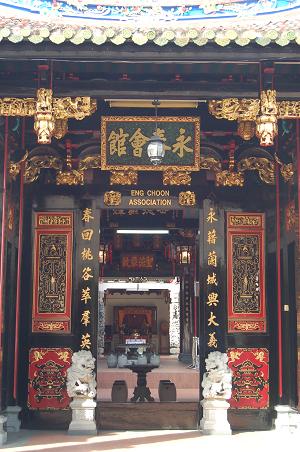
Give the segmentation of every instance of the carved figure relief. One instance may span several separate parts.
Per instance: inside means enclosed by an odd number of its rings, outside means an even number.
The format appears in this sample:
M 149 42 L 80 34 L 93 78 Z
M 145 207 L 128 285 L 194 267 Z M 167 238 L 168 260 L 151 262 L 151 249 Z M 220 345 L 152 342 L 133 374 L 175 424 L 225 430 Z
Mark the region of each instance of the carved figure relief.
M 227 213 L 227 238 L 228 290 L 228 332 L 258 333 L 266 331 L 265 281 L 264 220 L 264 214 L 258 213 Z
M 232 239 L 233 277 L 233 309 L 235 313 L 259 312 L 260 302 L 259 291 L 260 293 L 259 278 L 259 237 L 256 235 L 234 235 Z
M 72 249 L 72 232 L 73 227 L 72 214 L 68 213 L 59 213 L 41 212 L 36 214 L 35 228 L 34 251 L 33 257 L 34 261 L 34 282 L 33 293 L 32 332 L 58 333 L 65 333 L 70 331 L 71 323 L 71 315 Z
M 65 309 L 66 277 L 66 264 L 67 242 L 67 235 L 56 235 L 42 234 L 40 237 L 40 261 L 39 284 L 39 303 L 38 310 L 42 313 L 59 312 L 63 313 Z

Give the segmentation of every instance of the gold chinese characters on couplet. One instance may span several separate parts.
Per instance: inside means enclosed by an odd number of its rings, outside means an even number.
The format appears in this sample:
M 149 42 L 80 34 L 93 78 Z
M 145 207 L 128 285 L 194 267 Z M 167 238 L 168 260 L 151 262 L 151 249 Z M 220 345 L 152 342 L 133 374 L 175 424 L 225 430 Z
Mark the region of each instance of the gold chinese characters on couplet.
M 93 209 L 86 207 L 81 211 L 81 219 L 83 223 L 83 227 L 81 230 L 81 237 L 83 244 L 80 253 L 82 264 L 81 275 L 81 279 L 83 283 L 80 294 L 81 310 L 80 322 L 81 324 L 81 335 L 80 348 L 83 350 L 90 350 L 92 346 L 92 340 L 91 333 L 89 329 L 91 322 L 92 288 L 90 283 L 94 281 L 93 264 L 95 257 L 92 246 L 92 239 L 94 235 L 94 227 L 95 215 Z
M 218 345 L 217 328 L 220 326 L 214 309 L 217 308 L 220 302 L 218 290 L 218 278 L 217 274 L 218 258 L 216 248 L 218 237 L 216 226 L 219 220 L 217 213 L 214 207 L 210 207 L 206 215 L 205 221 L 207 226 L 206 237 L 206 241 L 208 248 L 207 260 L 208 272 L 206 280 L 207 286 L 207 294 L 206 305 L 210 308 L 207 323 L 208 328 L 213 328 L 213 331 L 209 330 L 207 344 L 208 348 L 218 349 Z

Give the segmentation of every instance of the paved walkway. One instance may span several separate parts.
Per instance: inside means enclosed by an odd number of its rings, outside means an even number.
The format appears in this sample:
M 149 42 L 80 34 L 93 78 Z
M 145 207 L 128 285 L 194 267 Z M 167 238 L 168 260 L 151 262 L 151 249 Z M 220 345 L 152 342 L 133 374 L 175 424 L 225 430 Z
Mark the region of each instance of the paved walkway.
M 298 450 L 298 445 L 300 438 L 300 434 L 284 434 L 271 431 L 266 432 L 238 433 L 231 436 L 203 436 L 197 431 L 178 431 L 170 430 L 127 432 L 102 432 L 97 436 L 88 437 L 69 435 L 65 432 L 37 431 L 22 430 L 17 434 L 9 434 L 8 443 L 1 449 L 7 452 L 33 452 L 37 451 L 50 452 L 94 452 L 98 451 L 127 452 L 205 452 L 239 452 L 259 452 L 287 450 Z

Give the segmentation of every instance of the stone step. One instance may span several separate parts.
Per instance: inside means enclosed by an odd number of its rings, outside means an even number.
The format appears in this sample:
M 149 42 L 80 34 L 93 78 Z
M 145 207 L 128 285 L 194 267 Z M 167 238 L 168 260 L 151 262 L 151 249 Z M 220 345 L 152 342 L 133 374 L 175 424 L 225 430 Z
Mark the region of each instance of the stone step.
M 180 402 L 142 403 L 124 403 L 98 402 L 96 412 L 96 421 L 98 429 L 107 430 L 134 430 L 165 429 L 196 429 L 198 425 L 198 402 Z

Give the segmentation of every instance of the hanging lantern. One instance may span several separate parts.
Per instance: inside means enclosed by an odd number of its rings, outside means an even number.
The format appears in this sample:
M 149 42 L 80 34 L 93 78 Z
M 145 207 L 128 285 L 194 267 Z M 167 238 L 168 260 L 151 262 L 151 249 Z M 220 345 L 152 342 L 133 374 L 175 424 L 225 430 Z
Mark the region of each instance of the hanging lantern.
M 191 246 L 181 245 L 176 247 L 176 251 L 177 261 L 179 264 L 187 265 L 191 263 L 192 255 L 192 248 Z
M 170 305 L 171 303 L 171 299 L 170 292 L 169 290 L 165 290 L 163 291 L 164 295 L 164 300 L 167 305 Z
M 53 136 L 58 139 L 60 139 L 64 137 L 67 134 L 68 130 L 68 120 L 66 119 L 55 119 L 55 126 L 53 132 Z
M 110 262 L 111 260 L 111 256 L 110 249 L 109 245 L 100 244 L 99 251 L 99 263 L 103 265 L 104 265 Z
M 34 129 L 37 135 L 39 145 L 40 144 L 47 144 L 51 143 L 51 139 L 53 132 L 55 128 L 55 121 L 53 113 L 53 93 L 52 89 L 41 88 L 37 90 L 36 111 L 34 117 Z
M 114 234 L 113 239 L 113 246 L 115 250 L 122 250 L 123 244 L 123 239 L 122 235 L 118 234 Z
M 274 144 L 274 139 L 278 134 L 278 127 L 277 120 L 278 108 L 276 98 L 276 90 L 267 90 L 265 91 L 261 91 L 260 95 L 261 105 L 260 114 L 256 120 L 256 136 L 259 138 L 261 146 L 270 146 Z
M 162 242 L 161 237 L 160 235 L 154 235 L 152 241 L 153 239 L 153 250 L 160 250 Z
M 263 146 L 272 146 L 274 143 L 274 139 L 278 134 L 278 128 L 277 119 L 275 115 L 262 115 L 257 118 L 256 123 L 256 135 L 260 140 L 260 145 Z
M 247 141 L 253 138 L 255 134 L 255 132 L 256 126 L 255 121 L 242 120 L 238 120 L 238 124 L 237 133 L 242 139 Z
M 140 248 L 141 246 L 141 236 L 139 234 L 135 234 L 132 239 L 132 244 L 133 248 Z
M 154 134 L 150 139 L 148 143 L 149 143 L 147 149 L 147 153 L 152 164 L 155 165 L 159 165 L 161 162 L 165 154 L 164 145 L 162 140 L 158 135 Z
M 147 153 L 150 160 L 153 165 L 159 165 L 161 162 L 165 154 L 164 144 L 162 140 L 158 135 L 157 130 L 157 106 L 159 105 L 159 101 L 154 99 L 153 104 L 155 107 L 155 115 L 156 121 L 155 130 L 152 137 L 150 139 L 148 143 L 147 149 Z

